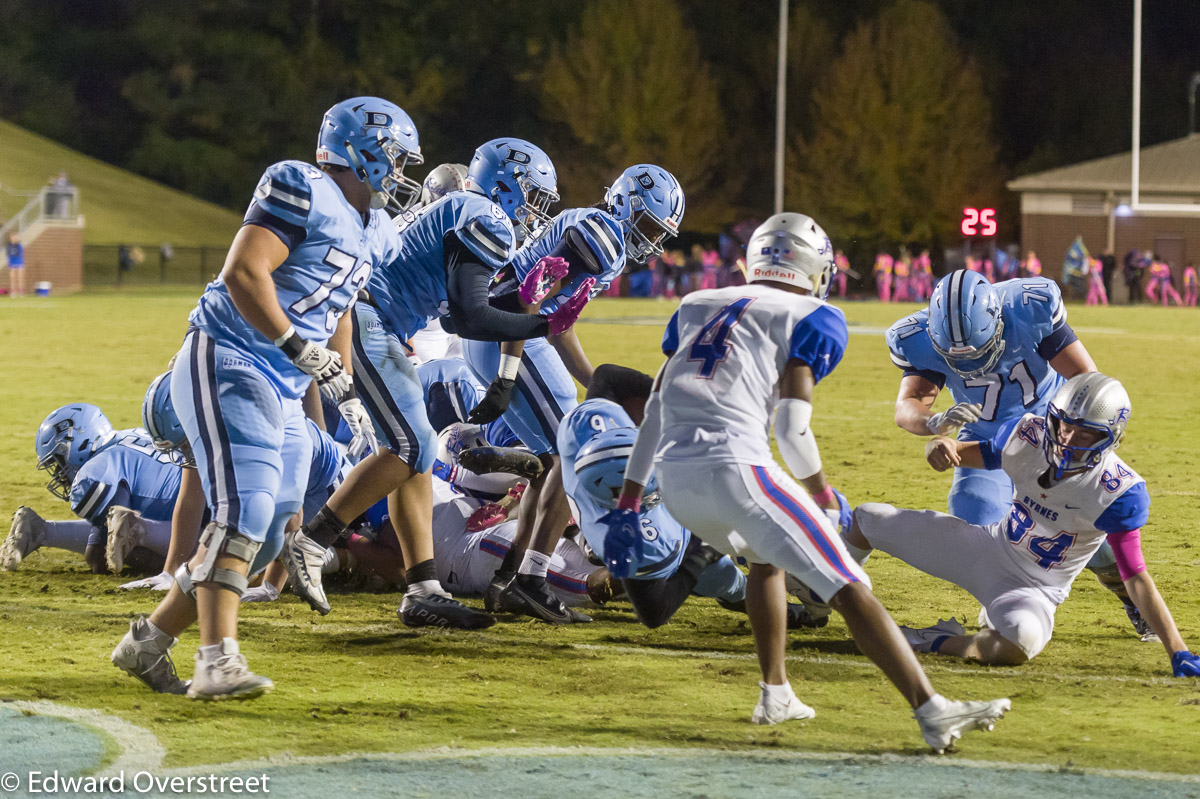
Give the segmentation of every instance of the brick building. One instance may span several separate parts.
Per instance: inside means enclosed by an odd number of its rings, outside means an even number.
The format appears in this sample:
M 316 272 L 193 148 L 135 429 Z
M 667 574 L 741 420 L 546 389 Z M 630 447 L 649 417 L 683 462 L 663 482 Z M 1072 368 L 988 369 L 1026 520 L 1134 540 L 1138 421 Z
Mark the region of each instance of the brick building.
M 1172 266 L 1179 285 L 1182 271 L 1189 261 L 1200 263 L 1200 213 L 1133 213 L 1130 208 L 1132 153 L 1127 152 L 1021 177 L 1007 183 L 1008 188 L 1020 194 L 1022 226 L 1021 239 L 1022 251 L 1036 250 L 1048 277 L 1059 278 L 1064 253 L 1078 234 L 1094 256 L 1111 250 L 1119 262 L 1129 249 L 1152 250 Z M 1200 203 L 1200 134 L 1141 149 L 1140 200 L 1146 203 Z M 1125 290 L 1119 279 L 1113 282 L 1116 295 L 1123 300 Z

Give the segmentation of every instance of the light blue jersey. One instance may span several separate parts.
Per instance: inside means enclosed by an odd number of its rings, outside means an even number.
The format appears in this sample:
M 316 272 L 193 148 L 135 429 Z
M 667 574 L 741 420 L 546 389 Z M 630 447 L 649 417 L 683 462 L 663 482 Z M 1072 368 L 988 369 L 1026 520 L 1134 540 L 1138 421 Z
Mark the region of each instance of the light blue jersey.
M 558 309 L 574 292 L 587 277 L 592 276 L 597 281 L 592 293 L 593 297 L 606 290 L 624 269 L 626 262 L 624 235 L 621 225 L 607 212 L 597 208 L 576 208 L 562 211 L 548 223 L 538 229 L 517 253 L 512 262 L 515 275 L 514 291 L 542 257 L 551 256 L 571 232 L 577 233 L 588 246 L 600 270 L 598 274 L 579 271 L 568 279 L 556 294 L 543 300 L 541 308 L 542 313 L 550 313 Z
M 320 430 L 312 420 L 307 419 L 307 427 L 312 443 L 312 461 L 308 474 L 308 482 L 303 507 L 303 521 L 307 522 L 318 512 L 341 484 L 349 470 L 350 465 L 342 449 L 329 434 Z
M 74 479 L 70 494 L 70 504 L 76 515 L 101 529 L 105 528 L 108 511 L 115 504 L 130 508 L 149 520 L 170 522 L 181 481 L 181 467 L 172 462 L 169 455 L 157 450 L 146 432 L 136 428 L 119 431 L 80 468 Z
M 510 261 L 516 248 L 516 240 L 511 221 L 500 207 L 485 196 L 473 192 L 456 191 L 415 212 L 407 212 L 395 220 L 399 233 L 399 250 L 395 257 L 372 274 L 368 287 L 373 302 L 380 310 L 381 319 L 387 331 L 406 340 L 426 325 L 428 319 L 448 314 L 445 251 L 446 237 L 452 234 L 485 266 L 497 272 Z
M 425 362 L 417 367 L 417 373 L 423 388 L 428 419 L 435 431 L 440 432 L 450 425 L 459 422 L 465 422 L 470 412 L 483 398 L 486 391 L 472 373 L 462 358 L 443 358 Z
M 991 438 L 1004 422 L 1028 413 L 1044 414 L 1047 404 L 1065 380 L 1049 365 L 1051 360 L 1077 339 L 1067 322 L 1067 315 L 1058 286 L 1046 278 L 1026 278 L 1006 281 L 993 286 L 1001 299 L 1004 351 L 993 372 L 976 379 L 966 380 L 956 373 L 934 349 L 927 331 L 928 311 L 924 310 L 896 322 L 887 330 L 886 337 L 893 363 L 908 375 L 915 374 L 949 390 L 954 401 L 976 403 L 982 406 L 981 419 L 965 426 L 958 438 L 965 440 L 985 440 Z
M 365 227 L 362 216 L 349 204 L 340 188 L 327 175 L 315 167 L 299 161 L 285 161 L 270 166 L 260 180 L 243 222 L 272 230 L 287 246 L 290 254 L 272 276 L 278 298 L 296 332 L 305 339 L 324 346 L 372 271 L 394 260 L 399 244 L 396 231 L 385 211 L 371 209 Z M 254 328 L 236 308 L 221 277 L 208 285 L 189 321 L 216 342 L 230 346 L 271 381 L 285 398 L 301 398 L 311 379 L 293 365 L 283 351 Z

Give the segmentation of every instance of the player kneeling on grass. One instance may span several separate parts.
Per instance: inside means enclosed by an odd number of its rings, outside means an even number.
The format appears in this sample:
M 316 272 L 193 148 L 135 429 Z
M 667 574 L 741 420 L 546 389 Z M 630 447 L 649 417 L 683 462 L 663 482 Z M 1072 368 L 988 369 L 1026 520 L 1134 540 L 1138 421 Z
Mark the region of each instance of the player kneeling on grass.
M 816 715 L 793 692 L 786 675 L 785 572 L 794 575 L 842 614 L 859 648 L 879 666 L 910 703 L 927 744 L 941 753 L 967 730 L 990 727 L 1011 706 L 1007 698 L 986 702 L 952 702 L 936 693 L 891 617 L 871 591 L 869 579 L 848 553 L 824 509 L 832 509 L 849 523 L 849 505 L 826 481 L 810 423 L 814 386 L 837 367 L 849 338 L 843 313 L 824 302 L 835 267 L 832 244 L 810 217 L 785 212 L 771 217 L 752 234 L 747 252 L 747 286 L 689 293 L 667 327 L 662 348 L 669 359 L 659 372 L 629 463 L 617 509 L 609 513 L 605 555 L 611 571 L 636 556 L 629 544 L 638 533 L 640 500 L 658 459 L 658 482 L 666 507 L 677 520 L 716 549 L 751 563 L 746 600 L 762 673 L 761 694 L 752 716 L 754 723 L 769 724 Z M 773 411 L 778 446 L 803 488 L 774 462 L 768 435 Z
M 1140 528 L 1148 521 L 1149 497 L 1144 481 L 1116 453 L 1131 414 L 1130 398 L 1118 380 L 1093 371 L 1075 377 L 1064 384 L 1050 402 L 1044 417 L 1030 414 L 1003 424 L 990 440 L 962 441 L 936 436 L 926 447 L 928 462 L 938 471 L 959 467 L 1005 471 L 1014 483 L 1014 496 L 1007 520 L 991 525 L 974 525 L 947 514 L 869 503 L 857 508 L 846 540 L 862 559 L 869 548 L 879 548 L 931 575 L 953 582 L 974 595 L 984 607 L 980 632 L 970 635 L 954 620 L 918 630 L 904 628 L 906 637 L 915 649 L 1000 665 L 1019 665 L 1036 656 L 1050 641 L 1056 609 L 1066 599 L 1073 581 L 1106 539 L 1112 545 L 1127 591 L 1169 653 L 1175 677 L 1200 677 L 1200 658 L 1189 652 L 1146 567 L 1140 548 Z
M 171 512 L 180 488 L 179 466 L 166 454 L 156 451 L 144 429 L 115 430 L 99 407 L 86 403 L 76 403 L 58 408 L 40 424 L 35 444 L 39 470 L 47 470 L 52 477 L 46 487 L 54 496 L 68 502 L 79 519 L 48 522 L 27 506 L 17 508 L 9 535 L 0 547 L 0 569 L 16 571 L 23 559 L 41 547 L 59 548 L 82 554 L 94 573 L 106 572 L 106 546 L 111 549 L 115 531 L 124 543 L 107 565 L 118 573 L 128 558 L 136 568 L 151 567 L 157 572 L 169 541 Z

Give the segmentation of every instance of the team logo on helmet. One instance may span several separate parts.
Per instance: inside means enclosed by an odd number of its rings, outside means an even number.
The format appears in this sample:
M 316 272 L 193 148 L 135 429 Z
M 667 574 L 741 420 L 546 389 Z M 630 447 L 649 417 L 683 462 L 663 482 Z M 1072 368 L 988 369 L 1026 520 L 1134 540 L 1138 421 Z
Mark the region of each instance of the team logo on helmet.
M 382 112 L 368 111 L 366 114 L 366 120 L 363 127 L 379 127 L 388 128 L 392 126 L 392 119 L 390 115 Z
M 505 160 L 520 164 L 530 164 L 532 159 L 528 153 L 509 147 Z
M 643 172 L 635 177 L 638 183 L 643 189 L 648 190 L 654 188 L 656 184 L 648 172 Z
M 1122 407 L 1118 412 L 1116 421 L 1119 423 L 1122 422 L 1126 422 L 1129 420 L 1131 412 L 1130 408 L 1126 407 Z

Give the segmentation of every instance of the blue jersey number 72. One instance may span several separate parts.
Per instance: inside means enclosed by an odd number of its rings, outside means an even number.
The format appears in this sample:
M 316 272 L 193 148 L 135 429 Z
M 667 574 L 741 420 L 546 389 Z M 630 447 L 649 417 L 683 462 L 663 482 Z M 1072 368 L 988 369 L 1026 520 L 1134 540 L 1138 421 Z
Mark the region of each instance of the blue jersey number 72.
M 743 297 L 727 305 L 704 324 L 688 352 L 688 362 L 698 361 L 702 362 L 697 375 L 703 379 L 711 379 L 718 364 L 722 362 L 728 357 L 729 349 L 728 339 L 732 329 L 739 321 L 748 306 L 756 298 L 750 297 Z

